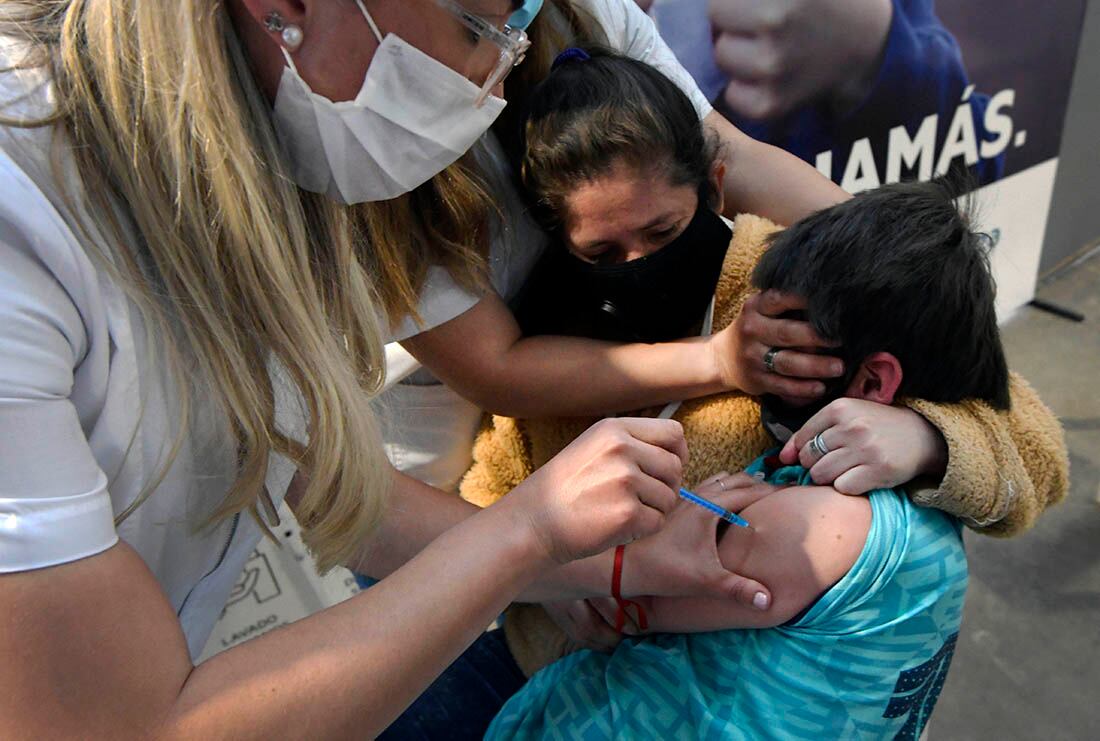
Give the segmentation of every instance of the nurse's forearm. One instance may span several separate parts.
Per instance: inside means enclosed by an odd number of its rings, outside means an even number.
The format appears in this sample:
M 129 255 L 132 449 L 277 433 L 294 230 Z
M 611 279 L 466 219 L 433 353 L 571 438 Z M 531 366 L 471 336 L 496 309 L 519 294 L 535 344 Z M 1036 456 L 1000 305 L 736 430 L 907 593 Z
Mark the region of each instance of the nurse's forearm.
M 383 582 L 348 601 L 224 653 L 199 666 L 189 677 L 168 725 L 182 737 L 331 738 L 372 738 L 386 727 L 427 685 L 471 643 L 538 571 L 551 565 L 547 559 L 535 559 L 529 533 L 509 526 L 508 517 L 496 518 L 486 513 L 442 534 L 434 543 Z
M 704 121 L 721 137 L 726 168 L 723 192 L 725 197 L 724 212 L 730 219 L 743 212 L 762 216 L 782 225 L 789 225 L 814 212 L 848 199 L 850 195 L 805 162 L 784 150 L 755 140 L 743 133 L 717 112 L 711 112 Z
M 698 540 L 685 551 L 685 542 L 675 535 L 670 539 L 659 536 L 645 539 L 631 547 L 628 583 L 624 585 L 624 594 L 665 595 L 730 598 L 746 606 L 755 606 L 760 593 L 767 594 L 767 587 L 759 582 L 729 573 L 720 567 L 707 569 L 705 560 L 712 555 L 713 535 L 703 530 L 694 531 Z M 385 577 L 432 543 L 433 539 L 446 536 L 449 528 L 459 527 L 479 510 L 453 494 L 449 494 L 397 473 L 393 508 L 386 516 L 380 529 L 355 563 L 349 564 L 353 569 L 377 577 Z M 608 550 L 594 556 L 541 570 L 514 598 L 520 602 L 547 602 L 609 596 L 615 551 Z M 509 506 L 512 496 L 507 496 L 487 509 L 490 513 Z M 500 532 L 499 536 L 507 540 L 512 533 Z
M 104 552 L 72 563 L 0 577 L 0 735 L 6 738 L 373 738 L 469 645 L 539 571 L 553 566 L 542 541 L 516 512 L 503 508 L 474 517 L 449 530 L 386 581 L 341 604 L 233 648 L 193 667 L 176 613 L 139 555 L 123 542 Z
M 478 512 L 479 508 L 452 494 L 444 492 L 403 474 L 395 472 L 395 483 L 389 512 L 380 527 L 354 563 L 348 564 L 351 569 L 376 578 L 384 578 L 408 562 L 444 532 Z M 606 596 L 612 567 L 611 554 L 607 553 L 561 566 L 546 569 L 518 595 L 521 601 L 537 602 L 562 599 Z

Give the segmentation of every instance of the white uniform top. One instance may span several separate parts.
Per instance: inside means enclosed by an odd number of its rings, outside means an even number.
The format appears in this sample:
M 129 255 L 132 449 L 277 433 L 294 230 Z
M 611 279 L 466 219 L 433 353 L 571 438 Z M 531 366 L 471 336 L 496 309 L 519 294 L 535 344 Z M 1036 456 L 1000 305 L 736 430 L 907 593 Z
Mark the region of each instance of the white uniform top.
M 202 394 L 193 399 L 194 423 L 167 475 L 150 497 L 116 528 L 115 521 L 159 471 L 178 430 L 177 390 L 155 361 L 156 349 L 147 347 L 139 315 L 118 286 L 96 263 L 52 176 L 49 159 L 51 137 L 63 135 L 50 127 L 25 130 L 0 127 L 0 350 L 0 573 L 30 570 L 72 561 L 108 549 L 121 537 L 138 552 L 161 585 L 179 617 L 192 657 L 197 659 L 235 581 L 262 533 L 249 515 L 232 518 L 211 529 L 195 530 L 221 501 L 235 474 L 233 447 L 217 412 Z M 33 117 L 51 109 L 49 85 L 40 71 L 0 73 L 0 102 L 19 101 L 0 108 L 0 115 Z M 294 469 L 279 457 L 270 466 L 267 484 L 276 503 L 282 499 Z M 18 47 L 0 39 L 0 68 L 8 67 Z M 68 182 L 78 182 L 70 160 L 62 167 Z
M 223 497 L 235 474 L 232 443 L 219 410 L 201 393 L 192 397 L 194 419 L 172 464 L 150 498 L 117 526 L 115 522 L 159 472 L 177 432 L 179 391 L 156 360 L 159 349 L 147 346 L 140 316 L 108 273 L 95 263 L 78 218 L 67 210 L 50 165 L 51 139 L 62 134 L 51 127 L 26 130 L 0 127 L 0 368 L 0 573 L 24 571 L 68 562 L 104 551 L 122 538 L 140 554 L 178 614 L 192 657 L 197 659 L 239 573 L 262 534 L 250 515 L 233 518 L 211 529 L 196 530 Z M 613 46 L 662 68 L 689 91 L 703 115 L 710 109 L 632 0 L 587 0 Z M 536 229 L 509 187 L 504 187 L 507 221 L 493 241 L 493 276 L 502 295 L 510 297 L 537 256 Z M 0 73 L 0 99 L 3 116 L 33 118 L 52 111 L 48 81 L 38 70 Z M 422 311 L 432 327 L 462 313 L 478 301 L 436 271 L 423 296 Z M 294 469 L 277 455 L 269 467 L 266 486 L 277 504 L 283 498 Z M 283 429 L 300 430 L 302 421 L 280 393 L 277 412 Z M 8 68 L 18 53 L 11 41 L 0 41 L 0 68 Z M 473 428 L 459 441 L 437 425 L 438 440 L 456 442 L 468 454 Z M 67 184 L 79 183 L 70 160 L 62 160 L 60 172 Z M 508 183 L 507 169 L 500 169 L 500 184 Z
M 386 390 L 377 403 L 384 419 L 383 432 L 387 453 L 395 467 L 423 481 L 447 489 L 455 487 L 471 461 L 471 449 L 482 411 L 454 391 L 435 380 L 395 341 L 386 346 L 387 375 Z M 499 142 L 491 132 L 476 145 L 475 154 L 503 216 L 503 224 L 496 225 L 490 241 L 490 276 L 494 290 L 506 301 L 513 299 L 550 238 L 536 224 L 515 186 L 515 178 Z M 631 0 L 573 0 L 588 11 L 601 26 L 610 47 L 653 66 L 670 78 L 687 94 L 702 119 L 712 111 L 710 103 L 661 38 L 652 20 Z M 424 322 L 419 325 L 409 316 L 395 329 L 394 340 L 403 340 L 451 320 L 472 308 L 483 297 L 460 287 L 442 267 L 430 267 L 417 308 Z M 410 383 L 399 383 L 411 375 Z

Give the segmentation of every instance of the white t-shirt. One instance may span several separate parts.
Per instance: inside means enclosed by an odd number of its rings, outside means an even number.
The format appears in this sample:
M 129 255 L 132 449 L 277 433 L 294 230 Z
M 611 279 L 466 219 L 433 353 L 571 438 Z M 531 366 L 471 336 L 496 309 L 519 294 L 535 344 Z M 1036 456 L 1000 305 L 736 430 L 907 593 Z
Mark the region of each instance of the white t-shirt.
M 171 467 L 152 495 L 116 527 L 115 521 L 160 470 L 177 432 L 179 391 L 154 359 L 158 348 L 148 346 L 140 318 L 117 284 L 95 263 L 54 181 L 49 160 L 51 137 L 62 135 L 51 128 L 19 129 L 0 127 L 0 340 L 0 573 L 24 571 L 69 562 L 104 551 L 122 538 L 138 552 L 161 585 L 179 617 L 192 657 L 197 659 L 239 573 L 262 533 L 248 514 L 196 531 L 224 496 L 235 475 L 234 448 L 219 412 L 199 393 L 192 401 L 194 420 Z M 0 101 L 21 101 L 0 109 L 3 115 L 33 117 L 52 109 L 48 84 L 40 71 L 0 73 Z M 278 456 L 269 468 L 268 489 L 276 503 L 282 499 L 294 468 Z M 0 69 L 19 53 L 13 43 L 0 40 Z M 64 161 L 62 170 L 75 182 L 71 161 Z
M 395 467 L 423 481 L 445 489 L 453 488 L 470 464 L 472 446 L 482 411 L 450 388 L 442 385 L 395 341 L 386 346 L 387 375 L 386 390 L 376 404 L 383 417 L 383 433 L 387 453 Z M 490 277 L 495 292 L 507 302 L 513 299 L 550 239 L 535 222 L 517 188 L 511 166 L 494 134 L 489 132 L 475 146 L 475 155 L 502 215 L 502 223 L 495 224 L 490 243 Z M 688 95 L 702 120 L 713 108 L 661 37 L 654 23 L 632 0 L 574 0 L 599 23 L 610 47 L 659 69 Z M 420 325 L 408 316 L 394 331 L 394 340 L 402 340 L 441 325 L 473 308 L 483 297 L 460 287 L 442 267 L 431 267 L 422 290 L 418 310 L 424 322 Z M 399 383 L 408 377 L 413 383 Z

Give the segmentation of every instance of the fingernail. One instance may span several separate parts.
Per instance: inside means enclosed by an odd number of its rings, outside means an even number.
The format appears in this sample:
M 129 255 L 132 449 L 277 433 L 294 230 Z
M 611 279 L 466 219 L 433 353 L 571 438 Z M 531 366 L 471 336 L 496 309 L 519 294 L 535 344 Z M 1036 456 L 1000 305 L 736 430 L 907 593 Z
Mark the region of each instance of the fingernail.
M 838 361 L 831 365 L 831 371 L 834 376 L 838 377 L 844 374 L 844 366 L 842 362 Z
M 753 598 L 753 606 L 757 609 L 762 610 L 766 610 L 768 606 L 769 600 L 768 596 L 762 592 L 757 592 Z

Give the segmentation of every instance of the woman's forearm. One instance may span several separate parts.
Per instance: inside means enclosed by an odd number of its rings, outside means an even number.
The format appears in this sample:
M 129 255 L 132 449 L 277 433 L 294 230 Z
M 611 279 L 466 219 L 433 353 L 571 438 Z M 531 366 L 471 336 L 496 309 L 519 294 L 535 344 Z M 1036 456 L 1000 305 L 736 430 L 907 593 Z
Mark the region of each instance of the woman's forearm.
M 468 519 L 439 538 L 386 581 L 344 603 L 225 651 L 196 667 L 192 665 L 176 612 L 140 556 L 123 541 L 102 553 L 67 564 L 0 577 L 0 708 L 5 738 L 318 738 L 375 737 L 467 646 L 540 570 L 552 567 L 543 543 L 515 512 L 497 510 Z
M 447 531 L 384 581 L 348 601 L 217 656 L 195 669 L 185 684 L 167 728 L 185 737 L 373 737 L 388 725 L 426 686 L 470 644 L 538 572 L 551 566 L 529 534 L 507 519 L 486 512 Z
M 390 510 L 382 525 L 349 568 L 376 578 L 388 577 L 449 529 L 461 523 L 479 511 L 478 507 L 453 494 L 444 492 L 403 474 L 395 472 L 395 483 Z M 534 602 L 607 595 L 612 566 L 611 555 L 607 553 L 559 566 L 546 568 L 524 588 L 517 598 L 521 601 Z
M 739 130 L 719 113 L 711 112 L 704 121 L 720 136 L 724 149 L 726 172 L 723 191 L 725 199 L 724 212 L 731 219 L 742 212 L 762 216 L 782 225 L 789 225 L 812 213 L 848 199 L 850 195 L 805 162 L 784 150 L 753 139 Z
M 642 539 L 630 546 L 629 561 L 631 565 L 623 585 L 623 593 L 629 596 L 642 594 L 721 597 L 758 609 L 761 595 L 767 599 L 767 587 L 759 582 L 728 572 L 714 557 L 713 535 L 698 527 L 695 518 L 706 517 L 701 510 L 676 508 L 659 534 Z M 371 543 L 364 548 L 352 568 L 376 577 L 386 577 L 448 529 L 456 526 L 480 510 L 452 494 L 448 494 L 402 474 L 395 474 L 397 478 L 391 509 Z M 605 596 L 609 595 L 613 564 L 613 550 L 606 550 L 592 556 L 542 570 L 515 596 L 518 602 L 543 602 Z M 489 511 L 508 507 L 515 492 L 489 507 Z M 574 487 L 566 483 L 554 484 L 543 478 L 543 485 L 563 487 L 564 492 Z M 539 477 L 552 465 L 552 461 L 534 475 Z M 654 420 L 633 420 L 637 422 L 658 423 Z
M 222 654 L 190 672 L 164 721 L 165 735 L 185 737 L 372 737 L 382 730 L 540 573 L 583 554 L 600 553 L 630 537 L 644 538 L 659 530 L 676 497 L 665 483 L 682 465 L 687 453 L 680 426 L 664 420 L 622 419 L 597 424 L 525 482 L 523 490 L 452 525 L 379 584 L 348 601 Z M 431 537 L 447 517 L 425 517 L 424 505 L 439 507 L 451 517 L 462 517 L 459 507 L 440 507 L 442 495 L 401 476 L 392 509 L 404 524 L 383 533 L 390 541 Z
M 552 336 L 522 337 L 509 309 L 496 294 L 487 296 L 468 312 L 449 322 L 404 342 L 405 347 L 443 382 L 486 411 L 511 417 L 601 416 L 714 393 L 726 390 L 712 338 L 694 338 L 659 344 L 615 344 L 583 338 Z
M 501 369 L 512 380 L 498 384 L 504 392 L 486 400 L 490 412 L 515 417 L 606 415 L 717 393 L 725 390 L 710 338 L 694 338 L 659 344 L 610 344 L 579 338 L 557 337 L 529 337 L 521 340 L 509 351 Z M 538 387 L 522 388 L 522 380 L 537 374 L 542 382 Z

